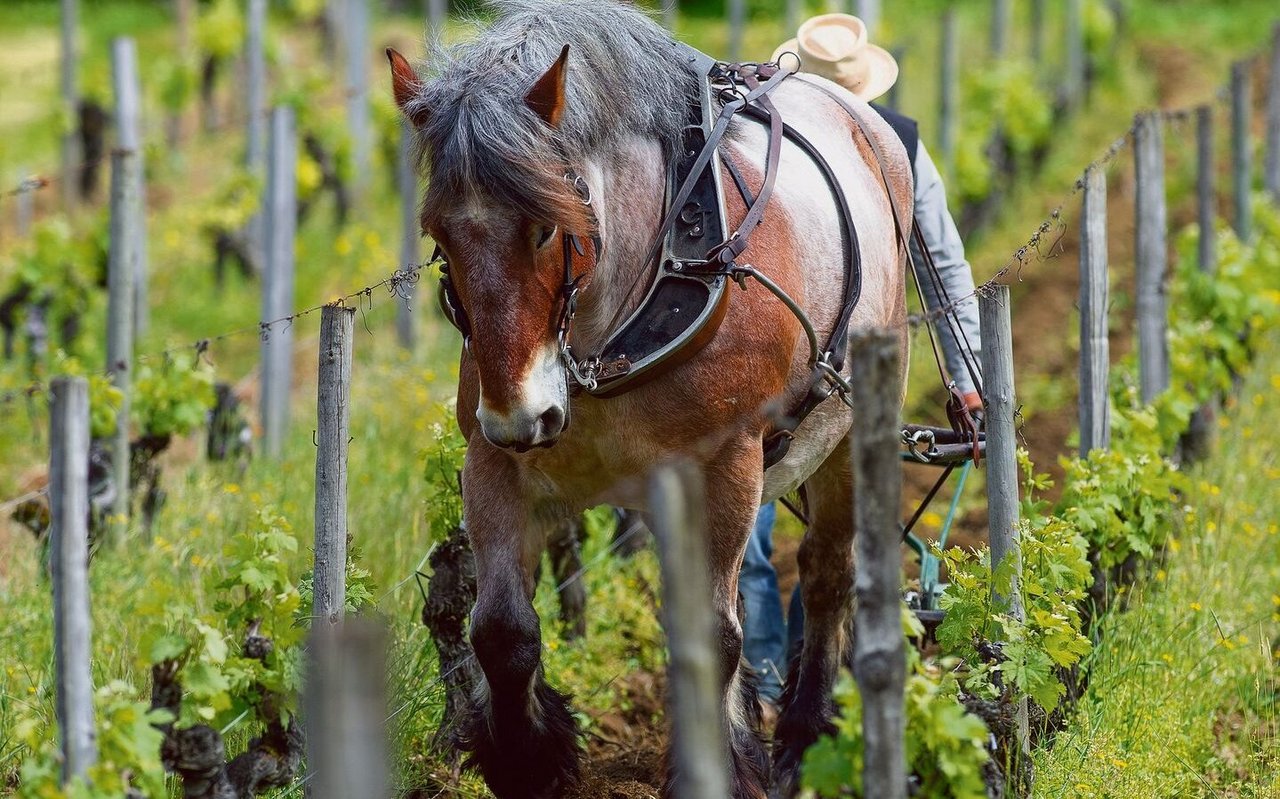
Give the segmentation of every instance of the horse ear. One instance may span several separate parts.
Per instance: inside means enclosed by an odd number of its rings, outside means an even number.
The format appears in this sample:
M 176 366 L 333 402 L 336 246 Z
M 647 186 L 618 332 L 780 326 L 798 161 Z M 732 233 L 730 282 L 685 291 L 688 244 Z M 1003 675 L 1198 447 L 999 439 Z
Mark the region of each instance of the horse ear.
M 425 121 L 426 111 L 420 108 L 411 114 L 408 110 L 410 104 L 416 97 L 421 86 L 421 82 L 416 73 L 405 57 L 393 48 L 387 47 L 386 54 L 390 63 L 394 99 L 397 105 L 415 126 L 421 126 Z
M 566 65 L 570 47 L 566 44 L 556 62 L 542 75 L 525 96 L 525 102 L 545 123 L 554 128 L 559 127 L 565 106 L 565 83 Z

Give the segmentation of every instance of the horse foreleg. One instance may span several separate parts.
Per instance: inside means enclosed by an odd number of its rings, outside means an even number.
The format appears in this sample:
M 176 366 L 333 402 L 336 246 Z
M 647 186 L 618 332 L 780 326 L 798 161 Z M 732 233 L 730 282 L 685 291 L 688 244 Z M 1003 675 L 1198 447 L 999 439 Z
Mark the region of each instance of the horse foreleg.
M 851 643 L 848 632 L 851 619 L 854 565 L 851 461 L 846 438 L 804 486 L 809 503 L 809 525 L 797 555 L 805 619 L 803 644 L 797 661 L 790 667 L 775 739 L 775 769 L 778 797 L 792 797 L 798 790 L 802 753 L 822 735 L 834 732 L 832 692 L 842 660 Z
M 459 746 L 470 754 L 469 765 L 477 767 L 497 799 L 548 799 L 559 796 L 578 779 L 580 748 L 577 726 L 566 697 L 546 684 L 542 668 L 539 618 L 533 606 L 534 570 L 543 550 L 546 525 L 522 498 L 516 467 L 506 456 L 479 445 L 469 448 L 463 481 L 464 509 L 476 563 L 477 599 L 471 618 L 471 642 L 484 677 L 477 689 L 473 717 L 459 736 Z

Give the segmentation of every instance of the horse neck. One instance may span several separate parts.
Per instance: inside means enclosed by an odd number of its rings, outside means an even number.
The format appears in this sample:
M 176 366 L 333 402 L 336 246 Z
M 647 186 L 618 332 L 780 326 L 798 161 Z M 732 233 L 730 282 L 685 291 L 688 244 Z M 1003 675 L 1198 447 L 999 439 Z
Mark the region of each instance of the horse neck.
M 611 322 L 631 312 L 643 298 L 648 282 L 643 274 L 651 268 L 643 261 L 660 224 L 665 186 L 665 160 L 662 147 L 655 140 L 630 137 L 620 142 L 616 148 L 593 159 L 589 165 L 595 196 L 600 198 L 595 209 L 604 246 L 601 259 L 582 298 L 574 332 L 575 349 L 583 353 L 594 352 L 611 332 Z

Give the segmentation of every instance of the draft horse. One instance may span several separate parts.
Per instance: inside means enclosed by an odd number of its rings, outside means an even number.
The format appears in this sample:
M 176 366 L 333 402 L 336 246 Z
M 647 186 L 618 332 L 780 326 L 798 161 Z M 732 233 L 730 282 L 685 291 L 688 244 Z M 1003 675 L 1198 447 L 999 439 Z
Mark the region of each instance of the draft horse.
M 832 722 L 831 690 L 849 641 L 854 535 L 848 435 L 852 411 L 835 397 L 819 402 L 795 432 L 785 457 L 767 468 L 763 446 L 774 424 L 765 408 L 802 402 L 814 384 L 814 365 L 799 317 L 759 281 L 730 286 L 718 330 L 692 357 L 613 397 L 598 396 L 573 355 L 602 347 L 615 321 L 636 309 L 644 298 L 632 289 L 652 274 L 652 242 L 665 222 L 666 166 L 681 156 L 690 105 L 699 92 L 698 77 L 678 63 L 671 36 L 636 9 L 612 0 L 499 0 L 495 21 L 470 42 L 433 52 L 423 76 L 389 49 L 395 100 L 416 131 L 428 183 L 420 223 L 449 265 L 446 306 L 464 334 L 456 413 L 468 444 L 462 481 L 466 523 L 476 559 L 478 591 L 469 634 L 483 673 L 472 722 L 460 742 L 500 799 L 559 797 L 578 780 L 580 747 L 568 697 L 549 686 L 542 666 L 539 618 L 533 607 L 534 572 L 548 532 L 572 514 L 601 503 L 644 510 L 646 473 L 669 457 L 691 458 L 706 474 L 709 561 L 722 665 L 724 723 L 731 748 L 734 799 L 757 799 L 770 791 L 772 766 L 780 794 L 793 793 L 801 754 Z M 851 256 L 839 209 L 856 227 L 862 291 L 848 327 L 905 330 L 904 252 L 891 204 L 910 209 L 910 165 L 898 139 L 870 108 L 827 81 L 802 75 L 769 87 L 772 111 L 825 156 L 829 175 L 790 139 L 777 145 L 770 125 L 744 115 L 734 117 L 719 145 L 727 226 L 740 226 L 771 179 L 773 196 L 747 247 L 726 261 L 750 265 L 793 301 L 821 338 L 838 327 Z M 811 520 L 799 552 L 807 632 L 777 730 L 773 764 L 753 723 L 755 700 L 741 662 L 742 632 L 736 608 L 738 572 L 758 507 L 804 484 Z M 755 73 L 756 85 L 778 71 L 768 66 Z M 731 90 L 716 97 L 716 108 L 734 100 Z M 837 364 L 849 345 L 841 335 Z

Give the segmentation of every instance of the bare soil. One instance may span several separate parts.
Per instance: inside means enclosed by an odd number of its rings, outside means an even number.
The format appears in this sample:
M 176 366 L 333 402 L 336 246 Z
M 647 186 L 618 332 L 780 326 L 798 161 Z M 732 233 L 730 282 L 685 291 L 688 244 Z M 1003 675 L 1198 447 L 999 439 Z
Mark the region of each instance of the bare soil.
M 624 698 L 615 709 L 595 717 L 594 727 L 587 740 L 587 756 L 583 771 L 583 780 L 577 791 L 565 799 L 659 799 L 666 772 L 665 755 L 667 731 L 663 716 L 665 697 L 665 675 L 636 671 L 620 679 Z

